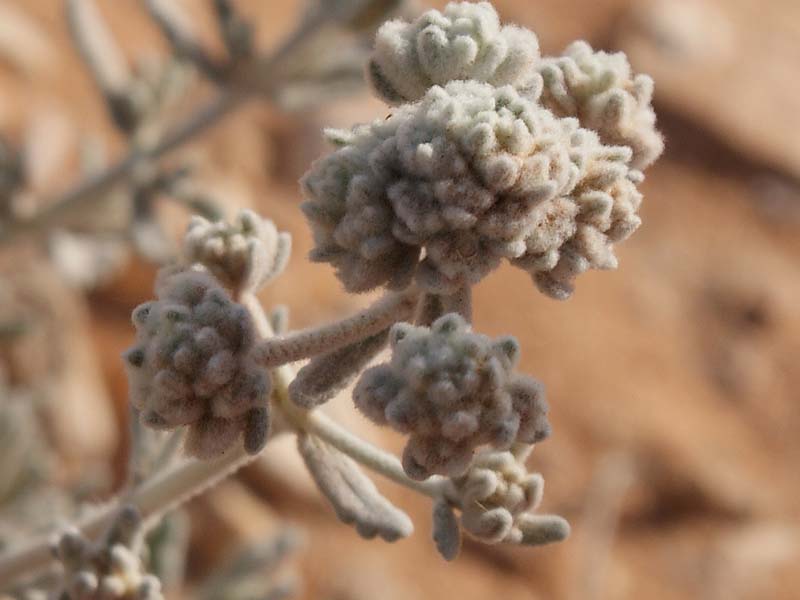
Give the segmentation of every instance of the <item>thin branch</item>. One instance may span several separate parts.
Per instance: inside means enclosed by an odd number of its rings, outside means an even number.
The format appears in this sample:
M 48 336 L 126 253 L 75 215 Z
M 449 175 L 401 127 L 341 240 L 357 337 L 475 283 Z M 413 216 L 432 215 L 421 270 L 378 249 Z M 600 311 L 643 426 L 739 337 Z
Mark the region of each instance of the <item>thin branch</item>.
M 126 497 L 126 501 L 136 507 L 144 519 L 153 519 L 201 493 L 255 458 L 247 454 L 240 446 L 221 458 L 213 461 L 187 461 L 176 467 L 162 472 L 145 482 Z M 26 545 L 14 548 L 7 554 L 0 556 L 0 590 L 4 589 L 15 580 L 35 573 L 48 565 L 54 559 L 49 547 L 53 537 L 49 535 L 34 540 Z M 116 503 L 112 503 L 76 523 L 75 527 L 88 538 L 96 538 L 104 531 L 119 509 Z
M 472 323 L 472 289 L 469 285 L 460 288 L 453 293 L 441 297 L 443 312 L 448 313 L 456 313 L 463 317 L 468 323 Z
M 200 42 L 190 19 L 173 0 L 144 0 L 145 7 L 151 17 L 161 30 L 171 46 L 176 56 L 187 59 L 193 63 L 200 71 L 216 82 L 221 82 L 223 66 L 217 64 L 207 53 Z
M 290 399 L 288 388 L 295 376 L 294 370 L 288 365 L 283 365 L 272 370 L 276 397 L 285 416 L 298 429 L 315 435 L 361 464 L 399 484 L 437 499 L 442 497 L 444 490 L 442 478 L 432 477 L 424 481 L 411 480 L 405 473 L 399 460 L 395 456 L 380 449 L 354 435 L 337 424 L 319 411 L 308 411 L 296 406 Z M 253 317 L 256 328 L 263 338 L 270 338 L 273 334 L 272 327 L 257 298 L 251 293 L 245 293 L 239 301 L 246 306 Z
M 66 15 L 70 32 L 81 56 L 87 65 L 97 86 L 105 96 L 120 96 L 126 93 L 131 77 L 129 66 L 122 52 L 102 18 L 97 7 L 92 0 L 68 0 L 66 6 Z
M 31 219 L 9 223 L 6 230 L 0 231 L 0 244 L 9 244 L 21 235 L 41 233 L 65 217 L 91 205 L 96 201 L 104 197 L 115 185 L 129 180 L 140 164 L 155 160 L 175 149 L 216 123 L 242 104 L 252 95 L 252 91 L 239 90 L 232 92 L 223 92 L 207 105 L 192 115 L 183 123 L 164 136 L 162 140 L 147 150 L 133 149 L 124 157 L 104 171 L 81 182 L 58 199 L 43 203 L 48 206 Z
M 102 198 L 116 185 L 129 180 L 140 164 L 157 160 L 205 131 L 258 94 L 271 94 L 279 85 L 278 69 L 292 53 L 328 21 L 328 17 L 321 12 L 305 20 L 275 52 L 257 61 L 254 71 L 254 81 L 243 83 L 232 89 L 220 91 L 214 99 L 191 115 L 182 123 L 165 133 L 161 139 L 146 149 L 132 147 L 125 156 L 104 171 L 81 182 L 60 197 L 43 203 L 47 207 L 30 219 L 9 223 L 0 233 L 0 245 L 9 243 L 24 234 L 34 234 L 43 232 L 51 225 L 59 223 L 62 218 L 88 206 Z M 366 4 L 375 0 L 365 0 Z
M 256 360 L 267 367 L 274 367 L 336 350 L 360 341 L 377 334 L 399 321 L 405 320 L 411 316 L 417 303 L 418 293 L 415 289 L 403 292 L 389 293 L 368 307 L 354 315 L 327 325 L 300 330 L 280 337 L 266 339 L 257 350 Z

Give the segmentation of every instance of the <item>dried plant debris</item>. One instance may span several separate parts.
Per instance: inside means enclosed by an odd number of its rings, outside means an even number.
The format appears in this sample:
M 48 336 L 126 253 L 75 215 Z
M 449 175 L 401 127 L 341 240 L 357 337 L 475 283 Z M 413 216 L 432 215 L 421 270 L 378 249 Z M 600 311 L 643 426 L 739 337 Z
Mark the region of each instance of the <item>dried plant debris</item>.
M 413 531 L 413 526 L 408 516 L 394 506 L 380 494 L 372 481 L 364 474 L 353 460 L 311 435 L 299 434 L 298 439 L 298 448 L 316 484 L 334 508 L 339 519 L 343 522 L 354 526 L 359 535 L 368 539 L 378 536 L 387 541 L 392 542 L 410 535 Z
M 125 353 L 130 383 L 130 401 L 141 412 L 144 424 L 157 429 L 172 429 L 188 425 L 186 449 L 191 456 L 207 459 L 220 456 L 241 436 L 248 453 L 257 453 L 265 445 L 269 427 L 269 394 L 271 386 L 268 373 L 253 361 L 251 355 L 255 341 L 253 325 L 246 309 L 233 301 L 215 278 L 206 272 L 191 269 L 163 272 L 157 285 L 158 300 L 141 305 L 133 312 L 133 321 L 137 329 L 137 345 Z

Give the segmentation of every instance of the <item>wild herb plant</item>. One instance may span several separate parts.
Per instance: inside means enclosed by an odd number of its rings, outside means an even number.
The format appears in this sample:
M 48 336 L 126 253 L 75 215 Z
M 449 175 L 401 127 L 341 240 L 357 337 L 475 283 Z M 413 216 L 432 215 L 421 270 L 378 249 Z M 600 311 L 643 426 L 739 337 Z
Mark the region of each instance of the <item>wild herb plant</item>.
M 208 215 L 191 220 L 181 251 L 157 278 L 154 299 L 133 311 L 136 340 L 125 354 L 133 412 L 145 428 L 169 432 L 163 448 L 183 447 L 186 459 L 134 480 L 116 504 L 95 512 L 58 539 L 55 556 L 64 566 L 59 598 L 160 598 L 158 581 L 143 572 L 135 540 L 141 521 L 147 525 L 267 451 L 272 437 L 294 435 L 307 469 L 338 517 L 364 537 L 396 541 L 413 533 L 412 519 L 382 495 L 364 468 L 431 498 L 434 544 L 447 561 L 457 557 L 464 533 L 481 542 L 538 545 L 565 540 L 570 527 L 562 517 L 538 513 L 544 480 L 525 466 L 532 449 L 551 434 L 543 384 L 517 370 L 522 349 L 512 336 L 491 339 L 472 328 L 472 288 L 505 260 L 529 273 L 539 291 L 558 300 L 570 297 L 581 272 L 617 267 L 614 246 L 638 229 L 642 173 L 663 151 L 651 104 L 653 81 L 632 71 L 624 55 L 604 53 L 578 41 L 558 57 L 541 57 L 536 34 L 524 28 L 502 24 L 490 3 L 455 2 L 411 20 L 391 20 L 380 27 L 365 72 L 375 94 L 391 106 L 388 117 L 345 130 L 325 130 L 332 152 L 314 162 L 301 181 L 304 211 L 315 237 L 310 260 L 331 264 L 347 292 L 381 291 L 381 296 L 362 311 L 335 322 L 297 331 L 286 330 L 285 315 L 265 311 L 255 294 L 285 269 L 292 241 L 269 220 L 246 210 L 231 224 Z M 224 0 L 213 2 L 229 57 L 224 62 L 210 57 L 171 4 L 152 0 L 145 3 L 173 46 L 175 60 L 186 61 L 226 91 L 220 101 L 176 133 L 156 135 L 128 159 L 151 174 L 135 185 L 154 185 L 159 156 L 251 93 L 269 93 L 287 53 L 326 21 L 359 29 L 394 6 L 394 2 L 351 0 L 321 3 L 284 47 L 271 57 L 261 58 L 252 41 L 252 27 Z M 69 1 L 72 27 L 116 123 L 125 130 L 148 129 L 149 106 L 116 61 L 85 2 Z M 367 419 L 407 436 L 401 459 L 355 436 L 318 409 L 353 384 L 353 404 Z M 49 564 L 47 539 L 13 548 L 0 558 L 1 585 Z M 135 168 L 126 163 L 63 199 L 62 209 L 128 176 Z M 52 211 L 8 229 L 12 232 L 49 221 Z

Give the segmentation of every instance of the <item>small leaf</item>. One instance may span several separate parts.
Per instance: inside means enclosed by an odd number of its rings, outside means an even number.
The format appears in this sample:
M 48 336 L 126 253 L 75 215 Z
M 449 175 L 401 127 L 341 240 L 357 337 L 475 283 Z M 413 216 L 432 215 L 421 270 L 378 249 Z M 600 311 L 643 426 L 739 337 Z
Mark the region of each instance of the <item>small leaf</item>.
M 301 369 L 289 387 L 289 395 L 294 403 L 305 408 L 312 408 L 320 405 L 331 399 L 353 381 L 375 355 L 385 347 L 389 333 L 388 329 L 377 334 L 335 351 L 316 357 Z
M 445 560 L 450 561 L 454 560 L 460 552 L 462 538 L 460 528 L 455 513 L 449 504 L 443 500 L 439 500 L 434 504 L 433 511 L 433 539 L 438 550 Z
M 413 532 L 413 524 L 407 515 L 395 507 L 379 493 L 373 482 L 362 472 L 353 460 L 316 438 L 302 433 L 298 438 L 298 448 L 312 476 L 320 490 L 330 502 L 342 522 L 353 525 L 362 537 L 371 538 L 377 535 L 389 542 L 408 536 Z

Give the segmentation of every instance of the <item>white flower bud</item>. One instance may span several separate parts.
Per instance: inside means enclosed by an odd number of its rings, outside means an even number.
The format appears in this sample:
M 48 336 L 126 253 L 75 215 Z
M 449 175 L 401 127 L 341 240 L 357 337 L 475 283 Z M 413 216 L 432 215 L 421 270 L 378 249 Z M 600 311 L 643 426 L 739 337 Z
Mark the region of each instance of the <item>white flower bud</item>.
M 512 85 L 518 88 L 541 87 L 541 81 L 535 67 L 539 57 L 539 43 L 532 31 L 515 26 L 501 26 L 497 13 L 491 3 L 452 2 L 441 12 L 434 10 L 428 11 L 411 23 L 395 20 L 385 23 L 377 33 L 374 53 L 369 63 L 368 76 L 377 95 L 392 105 L 419 100 L 434 85 L 443 85 L 456 80 L 471 80 L 489 83 L 495 86 Z
M 579 128 L 577 119 L 560 119 L 508 86 L 500 88 L 477 82 L 455 82 L 430 89 L 420 102 L 400 107 L 388 119 L 359 127 L 339 136 L 340 148 L 316 162 L 302 180 L 307 202 L 302 206 L 313 228 L 316 244 L 311 260 L 332 263 L 348 291 L 360 292 L 382 285 L 392 288 L 405 287 L 414 277 L 423 289 L 438 294 L 452 294 L 477 283 L 505 259 L 529 271 L 542 292 L 561 299 L 572 292 L 572 280 L 587 268 L 613 269 L 617 262 L 610 247 L 639 227 L 637 212 L 641 198 L 635 186 L 642 174 L 629 170 L 630 148 L 604 146 L 594 132 Z
M 189 264 L 198 263 L 206 267 L 224 284 L 236 290 L 255 290 L 271 281 L 285 269 L 291 250 L 291 236 L 287 233 L 278 231 L 273 223 L 248 210 L 243 210 L 239 214 L 235 223 L 213 222 L 196 215 L 189 224 L 184 240 L 184 254 Z

